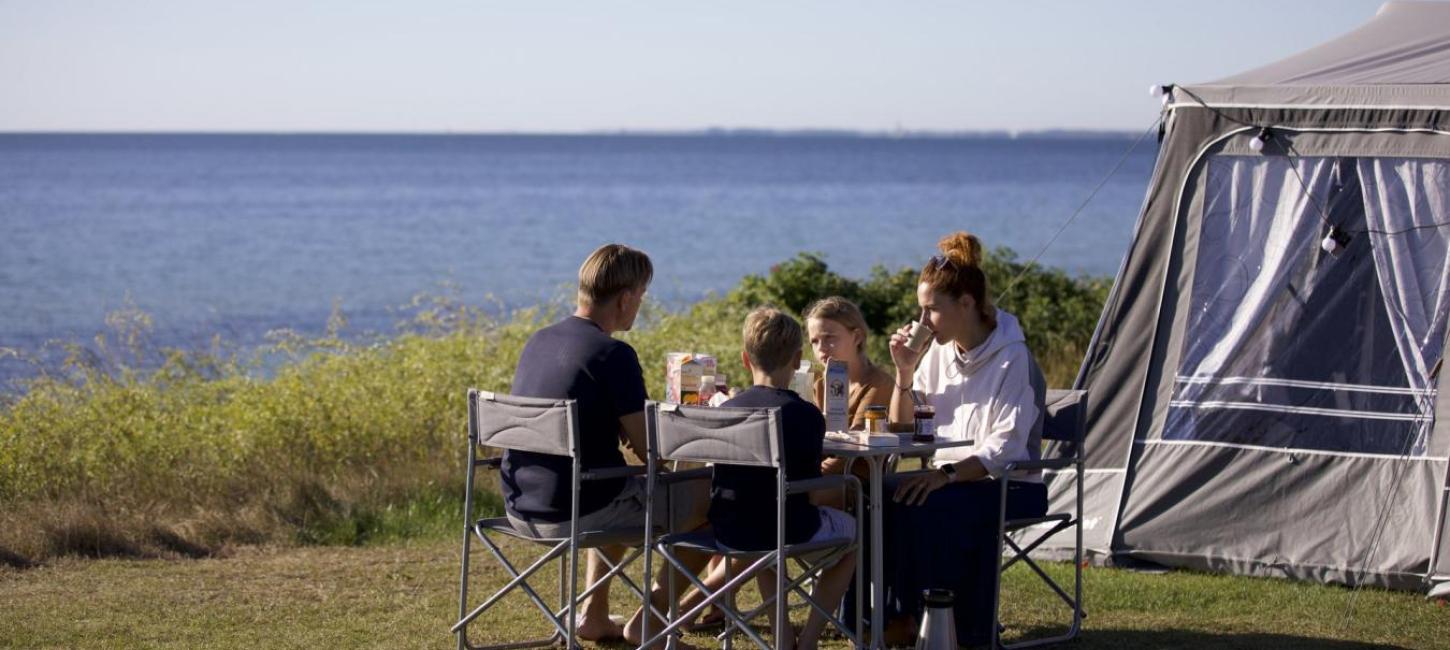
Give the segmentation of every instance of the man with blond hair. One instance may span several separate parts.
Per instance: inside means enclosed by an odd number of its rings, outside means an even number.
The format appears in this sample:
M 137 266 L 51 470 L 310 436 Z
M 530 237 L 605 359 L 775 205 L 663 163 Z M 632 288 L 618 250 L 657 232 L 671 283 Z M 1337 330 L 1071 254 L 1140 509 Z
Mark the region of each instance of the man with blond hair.
M 641 366 L 634 348 L 610 335 L 632 329 L 653 274 L 652 262 L 644 252 L 619 244 L 607 244 L 594 251 L 580 267 L 576 310 L 572 315 L 535 333 L 526 344 L 518 362 L 511 392 L 519 396 L 577 400 L 581 466 L 585 471 L 626 465 L 620 446 L 623 442 L 643 462 L 645 450 L 644 406 L 647 396 Z M 515 528 L 538 537 L 568 537 L 571 533 L 572 464 L 567 457 L 520 451 L 507 451 L 500 471 L 507 516 Z M 579 526 L 582 531 L 621 527 L 644 527 L 646 504 L 642 481 L 636 477 L 590 481 L 582 486 L 579 501 Z M 576 632 L 584 640 L 621 639 L 625 630 L 609 618 L 608 587 L 602 587 L 585 602 Z M 593 584 L 608 568 L 591 552 L 584 584 Z M 598 550 L 617 562 L 624 548 L 608 547 Z

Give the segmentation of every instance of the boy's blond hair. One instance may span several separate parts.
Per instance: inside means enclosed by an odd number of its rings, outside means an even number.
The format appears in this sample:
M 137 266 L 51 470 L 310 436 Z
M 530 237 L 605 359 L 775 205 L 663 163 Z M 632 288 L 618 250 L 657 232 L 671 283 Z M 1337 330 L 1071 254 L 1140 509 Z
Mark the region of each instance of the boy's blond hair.
M 743 348 L 755 367 L 764 373 L 772 373 L 788 366 L 802 349 L 803 333 L 800 325 L 793 317 L 774 307 L 760 307 L 747 314 L 743 329 Z
M 645 289 L 652 280 L 653 271 L 652 262 L 644 252 L 621 244 L 605 244 L 589 255 L 579 269 L 578 300 L 581 306 L 596 306 L 607 302 L 625 290 Z

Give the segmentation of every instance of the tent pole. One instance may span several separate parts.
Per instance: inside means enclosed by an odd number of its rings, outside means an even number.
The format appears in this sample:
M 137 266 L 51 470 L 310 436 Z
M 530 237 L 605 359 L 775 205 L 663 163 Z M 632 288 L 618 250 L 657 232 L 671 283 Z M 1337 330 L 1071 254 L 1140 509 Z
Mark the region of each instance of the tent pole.
M 1433 582 L 1438 573 L 1440 558 L 1445 541 L 1444 534 L 1446 527 L 1447 508 L 1450 508 L 1450 462 L 1447 462 L 1444 482 L 1438 504 L 1436 517 L 1432 520 L 1433 532 L 1426 577 L 1427 599 L 1450 596 L 1450 575 L 1446 575 L 1447 580 L 1438 585 Z M 1432 369 L 1430 379 L 1437 384 L 1437 404 L 1446 399 L 1445 382 L 1440 380 L 1446 346 L 1450 346 L 1450 328 L 1447 328 L 1445 340 L 1442 344 L 1441 356 Z M 1435 441 L 1435 429 L 1450 432 L 1450 426 L 1442 422 L 1437 422 L 1432 425 L 1430 444 Z

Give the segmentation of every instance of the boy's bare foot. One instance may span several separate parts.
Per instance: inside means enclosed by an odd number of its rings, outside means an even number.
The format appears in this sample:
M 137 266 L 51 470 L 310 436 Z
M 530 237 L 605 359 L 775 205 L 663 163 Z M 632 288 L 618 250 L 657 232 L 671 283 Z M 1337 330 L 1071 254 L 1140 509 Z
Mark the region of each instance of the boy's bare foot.
M 624 638 L 624 626 L 622 617 L 610 615 L 606 617 L 590 619 L 581 618 L 577 623 L 576 633 L 578 638 L 589 641 L 601 641 L 618 640 Z
M 627 644 L 639 648 L 644 640 L 641 636 L 642 619 L 641 615 L 635 615 L 623 629 L 622 637 Z M 676 650 L 702 650 L 682 640 L 678 631 L 671 635 L 676 636 L 675 646 Z M 640 649 L 642 650 L 663 650 L 666 645 L 666 639 L 662 637 L 657 641 L 649 646 Z M 664 622 L 654 618 L 651 624 L 651 637 L 655 636 L 664 626 Z
M 724 613 L 716 608 L 712 607 L 697 621 L 686 627 L 692 632 L 701 631 L 723 626 L 726 620 Z

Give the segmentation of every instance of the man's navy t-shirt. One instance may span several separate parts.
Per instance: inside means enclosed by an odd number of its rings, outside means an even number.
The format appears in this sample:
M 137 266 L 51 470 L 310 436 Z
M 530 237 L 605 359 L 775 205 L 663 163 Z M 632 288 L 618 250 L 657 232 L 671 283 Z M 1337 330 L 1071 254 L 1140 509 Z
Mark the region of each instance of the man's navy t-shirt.
M 743 550 L 760 550 L 774 547 L 776 543 L 777 471 L 773 468 L 716 464 L 714 469 L 709 519 L 719 540 L 730 547 Z M 816 407 L 800 398 L 794 391 L 763 386 L 755 386 L 741 392 L 721 406 L 761 408 L 779 407 L 784 439 L 786 476 L 787 481 L 805 480 L 819 477 L 825 430 L 825 419 Z M 792 544 L 808 541 L 820 527 L 819 513 L 805 492 L 786 496 L 786 542 Z
M 620 417 L 642 411 L 647 398 L 642 371 L 635 350 L 626 343 L 610 337 L 595 322 L 574 315 L 535 333 L 526 344 L 517 366 L 511 393 L 518 396 L 577 400 L 581 466 L 585 470 L 626 465 L 619 448 L 622 431 Z M 570 520 L 572 467 L 569 457 L 508 450 L 504 455 L 501 476 L 506 508 L 513 516 L 529 521 L 560 522 Z M 598 511 L 621 493 L 626 479 L 610 479 L 581 483 L 580 515 Z

